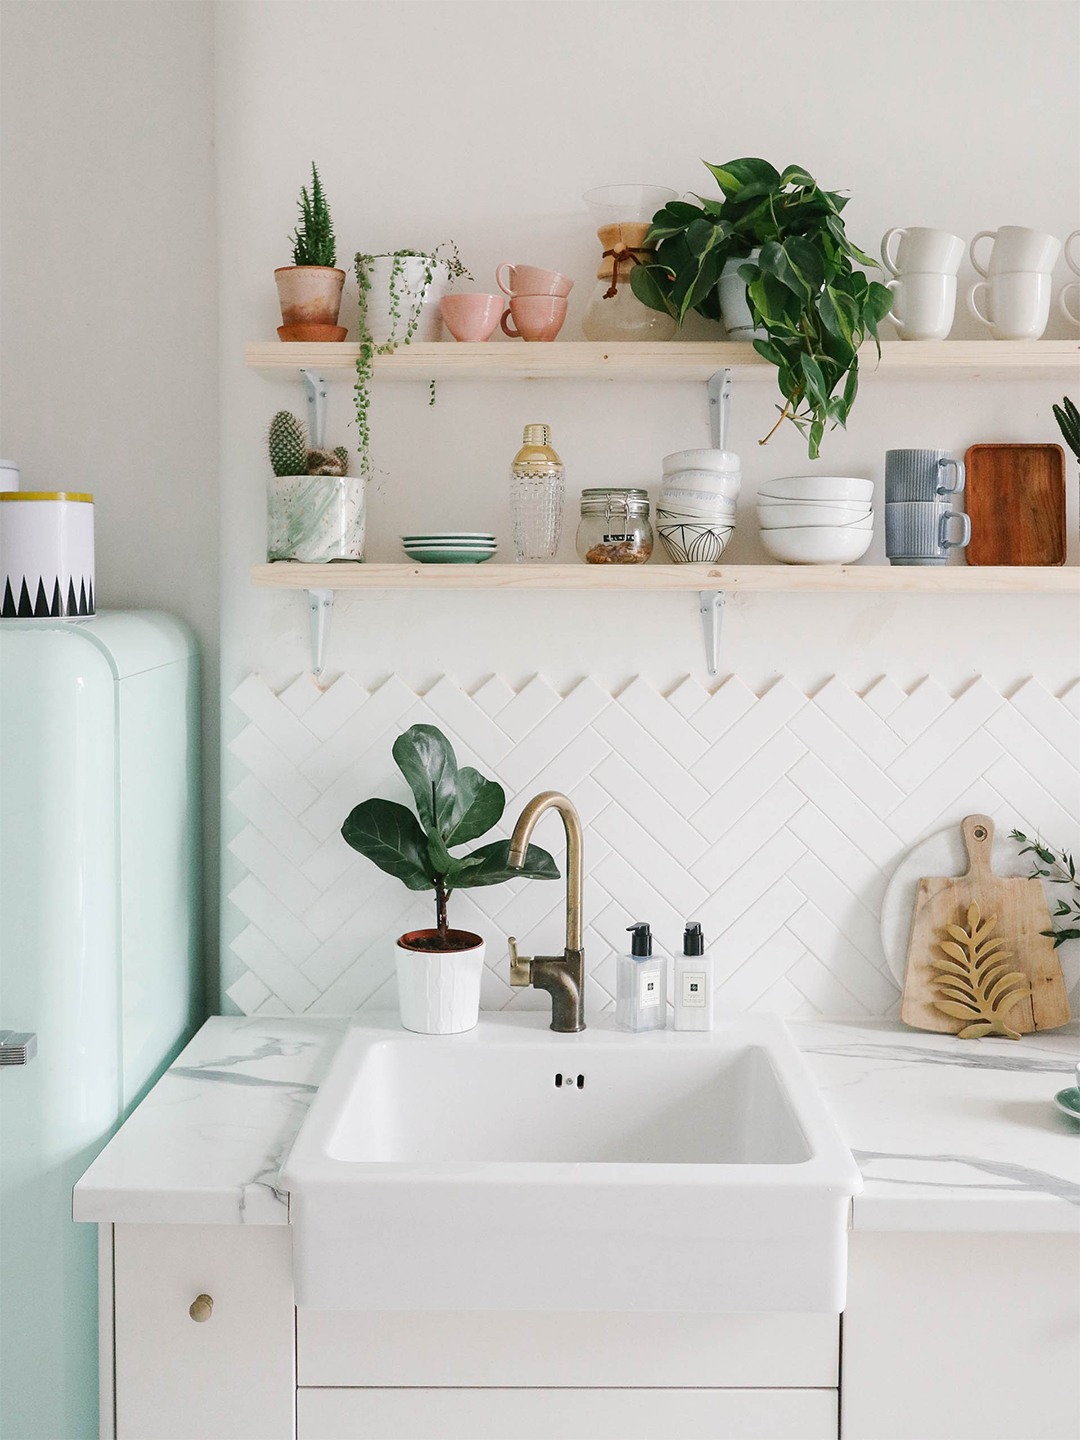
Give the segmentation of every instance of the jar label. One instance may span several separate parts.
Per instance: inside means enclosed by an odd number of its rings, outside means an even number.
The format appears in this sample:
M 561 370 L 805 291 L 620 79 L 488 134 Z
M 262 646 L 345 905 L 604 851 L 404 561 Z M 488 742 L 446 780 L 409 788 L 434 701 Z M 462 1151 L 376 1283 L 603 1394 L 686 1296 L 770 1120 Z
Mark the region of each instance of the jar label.
M 605 533 L 603 536 L 603 543 L 634 543 L 637 537 L 633 534 L 611 533 Z
M 639 980 L 639 1004 L 641 1008 L 658 1006 L 660 999 L 660 973 L 658 967 L 650 967 L 642 971 Z

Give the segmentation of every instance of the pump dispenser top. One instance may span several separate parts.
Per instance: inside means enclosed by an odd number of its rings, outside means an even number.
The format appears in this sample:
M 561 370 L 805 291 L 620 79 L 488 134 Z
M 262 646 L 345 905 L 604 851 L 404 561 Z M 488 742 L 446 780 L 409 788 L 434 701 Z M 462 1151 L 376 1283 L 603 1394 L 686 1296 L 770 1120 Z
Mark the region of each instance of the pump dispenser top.
M 649 957 L 653 954 L 651 928 L 647 922 L 638 922 L 626 929 L 632 934 L 631 955 L 635 957 Z
M 700 956 L 704 954 L 704 936 L 700 922 L 688 922 L 684 931 L 683 954 L 687 956 Z

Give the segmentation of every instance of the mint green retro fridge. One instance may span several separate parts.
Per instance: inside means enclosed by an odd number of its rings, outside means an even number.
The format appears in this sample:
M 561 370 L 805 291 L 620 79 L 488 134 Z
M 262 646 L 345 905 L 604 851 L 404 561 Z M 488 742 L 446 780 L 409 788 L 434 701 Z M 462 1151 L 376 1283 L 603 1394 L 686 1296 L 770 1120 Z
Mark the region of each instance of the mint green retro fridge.
M 0 1129 L 0 1440 L 77 1440 L 97 1436 L 97 1228 L 71 1222 L 71 1187 L 188 1036 L 196 1020 L 200 989 L 198 659 L 190 629 L 173 617 L 153 612 L 113 612 L 82 620 L 7 620 L 0 622 Z

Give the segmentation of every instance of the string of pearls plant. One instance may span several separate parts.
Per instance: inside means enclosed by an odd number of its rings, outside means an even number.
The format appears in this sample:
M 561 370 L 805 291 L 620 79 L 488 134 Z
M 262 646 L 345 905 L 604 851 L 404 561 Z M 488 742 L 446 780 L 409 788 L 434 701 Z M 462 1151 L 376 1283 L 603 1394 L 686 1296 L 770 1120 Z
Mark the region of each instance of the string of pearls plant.
M 440 266 L 445 267 L 449 280 L 474 278 L 461 260 L 456 244 L 452 241 L 439 245 L 430 253 L 404 249 L 379 255 L 357 252 L 354 262 L 360 302 L 358 355 L 356 364 L 355 405 L 361 473 L 366 479 L 371 475 L 369 417 L 370 391 L 375 355 L 392 353 L 397 347 L 411 343 L 419 325 L 424 298 Z M 381 343 L 375 343 L 368 326 L 368 306 L 375 260 L 391 260 L 388 288 L 389 337 Z M 406 279 L 409 259 L 423 262 L 422 282 L 411 288 Z M 429 404 L 435 404 L 435 384 L 432 380 Z

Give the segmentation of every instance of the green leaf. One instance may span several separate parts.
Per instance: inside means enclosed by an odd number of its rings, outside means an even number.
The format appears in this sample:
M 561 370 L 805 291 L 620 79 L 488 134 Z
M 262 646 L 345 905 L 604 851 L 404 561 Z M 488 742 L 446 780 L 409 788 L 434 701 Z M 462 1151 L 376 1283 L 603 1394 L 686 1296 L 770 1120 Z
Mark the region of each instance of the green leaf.
M 757 158 L 743 158 L 730 161 L 721 165 L 714 165 L 704 162 L 717 181 L 726 196 L 736 196 L 744 187 L 754 183 L 764 183 L 770 187 L 776 187 L 781 179 L 778 171 L 767 161 Z
M 649 308 L 665 312 L 677 318 L 677 310 L 670 301 L 671 281 L 666 271 L 660 265 L 637 265 L 631 271 L 631 288 L 635 297 Z
M 392 749 L 393 757 L 412 790 L 420 821 L 425 830 L 437 827 L 444 838 L 456 822 L 455 808 L 458 802 L 457 764 L 453 749 L 446 737 L 435 726 L 415 725 L 397 737 Z
M 828 394 L 825 380 L 818 362 L 811 354 L 803 353 L 801 357 L 800 366 L 806 393 L 817 406 L 825 406 Z
M 455 806 L 455 821 L 445 838 L 447 846 L 465 844 L 484 834 L 497 824 L 505 809 L 505 793 L 501 785 L 486 778 L 471 766 L 457 771 L 458 794 Z
M 352 810 L 342 826 L 341 834 L 349 845 L 372 861 L 381 869 L 399 879 L 411 890 L 434 889 L 436 874 L 428 854 L 427 837 L 416 818 L 405 806 L 386 800 L 372 799 L 361 803 Z
M 816 418 L 810 426 L 808 452 L 810 459 L 819 459 L 820 444 L 824 433 L 824 423 Z
M 509 864 L 509 840 L 499 840 L 482 847 L 465 857 L 467 862 L 477 862 L 458 881 L 454 888 L 478 888 L 520 878 L 543 879 L 559 879 L 559 871 L 554 859 L 546 850 L 534 845 L 528 845 L 524 866 L 519 869 Z
M 802 167 L 794 165 L 787 167 L 782 173 L 778 183 L 781 188 L 792 185 L 801 186 L 815 187 L 816 183 L 811 175 Z
M 818 309 L 827 330 L 850 347 L 855 348 L 855 331 L 859 322 L 859 307 L 852 297 L 832 286 L 826 286 L 818 303 Z

